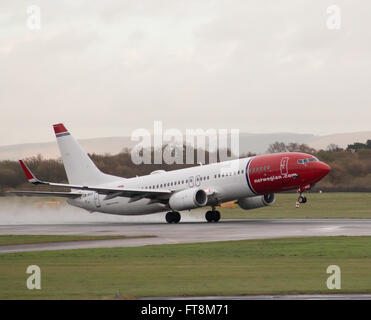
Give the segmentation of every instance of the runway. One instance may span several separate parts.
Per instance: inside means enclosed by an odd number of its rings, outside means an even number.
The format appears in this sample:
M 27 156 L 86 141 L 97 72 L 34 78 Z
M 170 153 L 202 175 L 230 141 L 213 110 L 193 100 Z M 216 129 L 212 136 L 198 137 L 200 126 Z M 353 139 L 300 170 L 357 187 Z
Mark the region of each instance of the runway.
M 150 223 L 136 222 L 97 222 L 62 224 L 39 224 L 17 225 L 0 225 L 0 234 L 37 234 L 44 235 L 48 234 L 61 235 L 153 235 L 155 238 L 147 238 L 104 240 L 82 241 L 51 243 L 0 246 L 0 253 L 51 250 L 121 247 L 130 247 L 150 245 L 220 241 L 255 239 L 324 236 L 352 236 L 371 235 L 371 219 L 261 219 L 257 220 L 247 219 L 239 220 L 223 220 L 218 223 L 209 223 L 197 221 L 190 221 L 177 224 L 171 224 L 155 222 Z

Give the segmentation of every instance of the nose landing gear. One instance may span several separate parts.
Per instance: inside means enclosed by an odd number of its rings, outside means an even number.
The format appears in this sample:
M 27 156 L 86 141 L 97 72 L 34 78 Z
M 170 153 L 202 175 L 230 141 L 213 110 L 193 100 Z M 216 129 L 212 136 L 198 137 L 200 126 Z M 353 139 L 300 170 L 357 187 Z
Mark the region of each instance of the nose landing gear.
M 298 208 L 300 207 L 300 204 L 305 203 L 307 202 L 307 198 L 301 194 L 303 193 L 299 191 L 300 193 L 300 194 L 297 200 L 295 205 L 297 209 Z
M 301 195 L 298 197 L 298 202 L 301 203 L 306 203 L 307 202 L 307 198 L 305 196 Z
M 296 202 L 296 207 L 299 208 L 300 204 L 308 202 L 307 201 L 307 199 L 304 195 L 303 197 L 303 192 L 308 190 L 313 186 L 309 184 L 308 185 L 302 186 L 300 186 L 297 192 L 299 193 L 299 196 Z

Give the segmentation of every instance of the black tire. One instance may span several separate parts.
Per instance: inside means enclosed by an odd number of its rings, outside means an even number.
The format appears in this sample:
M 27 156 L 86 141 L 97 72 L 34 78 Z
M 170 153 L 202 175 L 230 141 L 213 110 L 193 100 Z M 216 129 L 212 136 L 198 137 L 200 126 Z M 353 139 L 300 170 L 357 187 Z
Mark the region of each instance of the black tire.
M 181 216 L 179 212 L 168 212 L 165 217 L 167 222 L 170 223 L 179 223 L 181 219 Z
M 165 217 L 167 222 L 168 223 L 172 223 L 173 221 L 173 214 L 172 212 L 168 212 Z
M 219 211 L 213 211 L 213 220 L 214 222 L 218 222 L 220 220 L 221 216 Z
M 213 222 L 213 212 L 211 211 L 207 211 L 205 215 L 205 217 L 208 223 L 209 221 L 209 223 Z
M 173 223 L 179 223 L 181 219 L 181 216 L 179 212 L 173 212 Z
M 221 216 L 220 217 L 220 212 L 218 211 L 207 211 L 205 215 L 205 217 L 207 221 L 207 222 L 211 223 L 212 222 L 217 222 L 219 221 Z

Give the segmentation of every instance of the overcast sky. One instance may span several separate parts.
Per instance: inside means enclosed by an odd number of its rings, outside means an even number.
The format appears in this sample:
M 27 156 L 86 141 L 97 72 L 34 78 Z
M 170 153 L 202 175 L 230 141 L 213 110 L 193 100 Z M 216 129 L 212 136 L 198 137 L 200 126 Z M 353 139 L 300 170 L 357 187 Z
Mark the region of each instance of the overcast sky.
M 80 1 L 74 0 L 45 1 L 0 0 L 0 145 L 54 140 L 51 124 L 63 122 L 77 138 L 130 135 L 133 130 L 142 127 L 152 130 L 154 120 L 162 120 L 165 128 L 237 128 L 241 131 L 254 133 L 287 132 L 322 134 L 371 130 L 371 18 L 371 2 L 362 0 L 343 1 L 313 0 L 234 0 L 131 0 Z M 328 29 L 328 21 L 335 15 L 327 12 L 328 6 L 336 4 L 341 11 L 340 29 Z M 41 28 L 37 31 L 29 27 L 34 13 L 26 12 L 30 3 L 40 7 Z

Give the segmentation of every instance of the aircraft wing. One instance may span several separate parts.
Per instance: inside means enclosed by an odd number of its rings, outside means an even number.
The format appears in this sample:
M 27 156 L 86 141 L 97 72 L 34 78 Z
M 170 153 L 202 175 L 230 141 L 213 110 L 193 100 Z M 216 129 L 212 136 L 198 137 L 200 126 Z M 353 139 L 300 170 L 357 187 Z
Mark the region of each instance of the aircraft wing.
M 53 187 L 68 188 L 80 190 L 88 190 L 97 192 L 100 194 L 106 194 L 106 200 L 119 196 L 124 197 L 154 198 L 156 196 L 162 195 L 166 196 L 171 194 L 173 192 L 171 190 L 163 189 L 154 189 L 150 190 L 138 189 L 125 189 L 121 187 L 105 187 L 93 186 L 77 185 L 57 183 L 47 182 L 39 180 L 29 169 L 25 163 L 21 160 L 19 160 L 22 168 L 29 182 L 33 184 L 39 184 L 53 186 Z
M 62 197 L 75 199 L 76 198 L 81 197 L 81 193 L 71 192 L 53 192 L 35 191 L 9 191 L 8 194 L 10 194 L 18 196 L 49 196 Z

